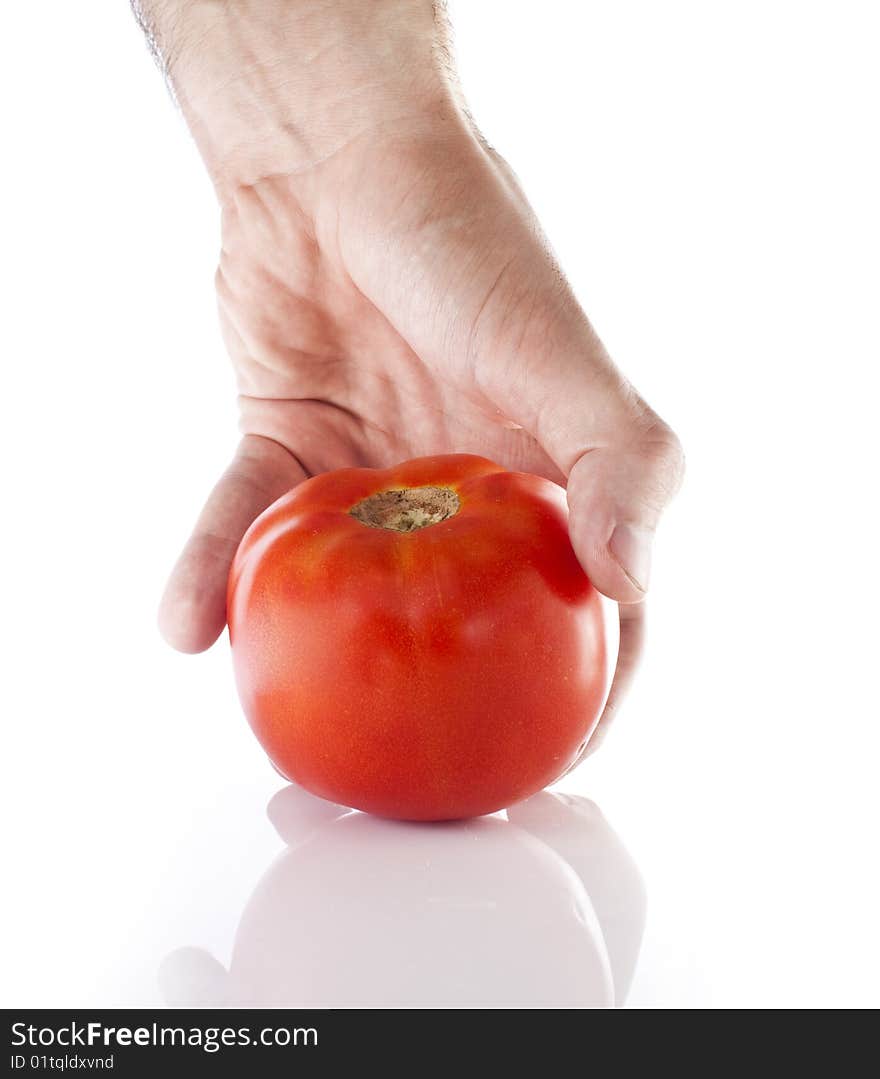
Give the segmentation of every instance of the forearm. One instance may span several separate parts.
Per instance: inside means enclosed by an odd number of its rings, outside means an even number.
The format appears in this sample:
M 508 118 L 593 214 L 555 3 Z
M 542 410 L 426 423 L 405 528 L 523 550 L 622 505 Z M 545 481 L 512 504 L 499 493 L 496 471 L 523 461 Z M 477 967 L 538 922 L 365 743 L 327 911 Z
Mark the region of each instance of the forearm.
M 429 122 L 432 105 L 450 100 L 444 27 L 432 0 L 134 0 L 135 10 L 175 94 L 214 181 L 219 186 L 252 182 L 266 175 L 300 170 L 328 157 L 353 140 L 379 130 L 418 128 Z

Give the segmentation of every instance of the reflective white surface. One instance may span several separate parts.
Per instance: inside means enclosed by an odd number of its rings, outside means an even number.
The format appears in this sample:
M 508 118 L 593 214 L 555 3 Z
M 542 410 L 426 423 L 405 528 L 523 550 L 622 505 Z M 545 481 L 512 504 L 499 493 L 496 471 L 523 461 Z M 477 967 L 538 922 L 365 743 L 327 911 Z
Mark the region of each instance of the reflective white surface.
M 630 986 L 644 926 L 644 889 L 634 864 L 593 802 L 544 793 L 511 810 L 507 820 L 492 818 L 429 826 L 382 821 L 322 802 L 291 786 L 272 798 L 268 814 L 287 846 L 262 875 L 240 916 L 228 969 L 206 950 L 188 946 L 165 956 L 157 977 L 164 998 L 171 1004 L 378 1005 L 546 1005 L 575 1006 L 623 1004 Z
M 159 642 L 153 616 L 166 572 L 236 439 L 234 392 L 217 327 L 212 284 L 218 237 L 216 200 L 124 4 L 13 5 L 9 39 L 37 45 L 10 50 L 0 74 L 8 102 L 3 214 L 4 358 L 2 586 L 0 1004 L 77 1006 L 236 996 L 371 999 L 622 1000 L 630 1006 L 880 1005 L 877 617 L 877 438 L 880 214 L 876 103 L 880 98 L 873 5 L 758 3 L 585 4 L 486 1 L 454 5 L 464 86 L 487 137 L 511 160 L 592 320 L 633 383 L 680 434 L 688 455 L 688 480 L 658 533 L 645 663 L 606 746 L 557 789 L 598 804 L 537 802 L 490 821 L 433 830 L 340 818 L 284 792 L 239 713 L 225 640 L 201 658 L 175 656 Z M 641 898 L 632 864 L 645 881 L 645 925 L 637 957 Z

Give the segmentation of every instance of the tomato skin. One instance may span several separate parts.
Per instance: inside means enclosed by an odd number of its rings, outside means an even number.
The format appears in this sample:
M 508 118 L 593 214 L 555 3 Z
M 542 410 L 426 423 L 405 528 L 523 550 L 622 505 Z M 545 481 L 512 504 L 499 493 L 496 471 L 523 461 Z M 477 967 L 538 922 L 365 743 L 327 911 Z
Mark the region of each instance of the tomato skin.
M 606 649 L 601 599 L 581 568 L 569 541 L 564 491 L 546 479 L 509 471 L 471 454 L 419 458 L 387 470 L 347 469 L 314 477 L 279 499 L 256 520 L 242 540 L 229 576 L 228 617 L 236 678 L 244 710 L 260 742 L 280 772 L 316 795 L 381 816 L 414 820 L 462 819 L 502 809 L 540 790 L 564 772 L 595 725 L 607 692 Z M 351 515 L 352 506 L 383 490 L 425 486 L 450 487 L 461 504 L 454 516 L 408 533 L 368 526 Z

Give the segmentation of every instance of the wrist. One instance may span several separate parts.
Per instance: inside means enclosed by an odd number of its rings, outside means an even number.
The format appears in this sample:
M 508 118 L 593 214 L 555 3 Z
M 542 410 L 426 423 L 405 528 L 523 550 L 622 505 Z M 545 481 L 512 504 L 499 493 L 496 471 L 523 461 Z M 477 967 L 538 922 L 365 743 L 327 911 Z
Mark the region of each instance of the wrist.
M 141 17 L 216 187 L 221 188 L 254 182 L 264 176 L 304 169 L 329 157 L 354 139 L 382 131 L 420 130 L 428 126 L 437 102 L 450 100 L 444 33 L 431 0 L 267 0 L 218 3 L 213 0 L 141 0 Z

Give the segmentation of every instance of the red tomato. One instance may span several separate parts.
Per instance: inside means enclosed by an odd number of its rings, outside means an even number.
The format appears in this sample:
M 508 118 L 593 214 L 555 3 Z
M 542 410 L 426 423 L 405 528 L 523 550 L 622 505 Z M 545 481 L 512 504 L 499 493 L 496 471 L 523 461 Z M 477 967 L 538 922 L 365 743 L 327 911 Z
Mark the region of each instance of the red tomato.
M 475 455 L 450 455 L 416 459 L 386 470 L 347 469 L 312 477 L 270 506 L 248 530 L 235 557 L 229 582 L 228 615 L 236 676 L 243 707 L 260 742 L 281 773 L 320 797 L 383 816 L 417 820 L 464 818 L 494 812 L 535 793 L 564 773 L 595 724 L 607 691 L 604 625 L 600 597 L 580 566 L 569 541 L 564 491 L 546 479 L 510 471 Z

